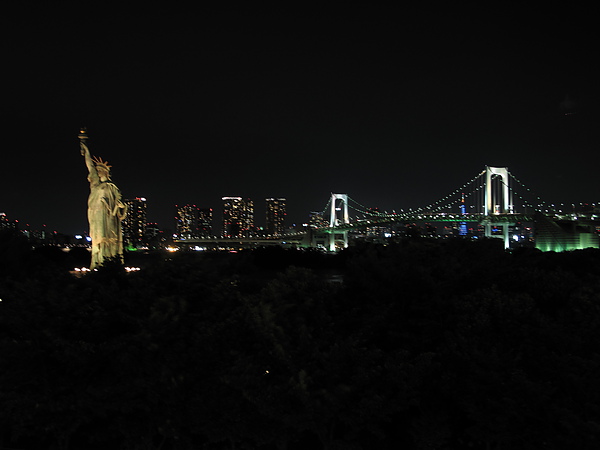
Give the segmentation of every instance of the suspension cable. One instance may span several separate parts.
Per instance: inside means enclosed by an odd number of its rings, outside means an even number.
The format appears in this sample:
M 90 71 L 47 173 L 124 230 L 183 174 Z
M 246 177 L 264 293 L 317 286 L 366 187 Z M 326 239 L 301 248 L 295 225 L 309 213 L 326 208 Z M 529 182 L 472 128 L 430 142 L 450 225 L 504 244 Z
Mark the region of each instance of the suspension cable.
M 512 173 L 508 172 L 509 176 L 515 181 L 523 188 L 534 196 L 538 202 L 540 202 L 537 206 L 532 204 L 522 196 L 509 186 L 509 189 L 516 194 L 519 198 L 521 200 L 526 204 L 524 205 L 530 207 L 536 211 L 541 211 L 541 207 L 545 207 L 546 210 L 553 210 L 554 208 L 549 206 L 545 201 L 518 179 Z
M 481 178 L 486 174 L 486 170 L 483 170 L 470 180 L 444 197 L 426 206 L 405 211 L 391 213 L 376 211 L 364 205 L 348 196 L 348 207 L 367 218 L 377 218 L 386 219 L 390 218 L 399 219 L 411 219 L 420 214 L 432 214 L 439 213 L 456 205 L 462 203 L 462 198 L 466 199 L 470 198 L 474 201 L 475 213 L 480 214 L 484 211 L 479 209 L 484 207 L 485 199 L 485 183 Z M 547 210 L 553 210 L 554 205 L 550 206 L 529 188 L 511 173 L 507 171 L 508 175 L 520 186 L 533 195 L 540 204 L 534 205 L 514 188 L 506 183 L 502 177 L 500 177 L 500 185 L 504 185 L 508 188 L 510 197 L 507 200 L 512 207 L 514 213 L 514 195 L 523 202 L 523 206 L 531 208 L 535 211 L 540 211 L 542 206 Z M 497 195 L 501 189 L 497 183 L 492 188 Z M 330 197 L 325 207 L 322 214 L 325 215 L 326 210 L 330 207 L 331 201 Z

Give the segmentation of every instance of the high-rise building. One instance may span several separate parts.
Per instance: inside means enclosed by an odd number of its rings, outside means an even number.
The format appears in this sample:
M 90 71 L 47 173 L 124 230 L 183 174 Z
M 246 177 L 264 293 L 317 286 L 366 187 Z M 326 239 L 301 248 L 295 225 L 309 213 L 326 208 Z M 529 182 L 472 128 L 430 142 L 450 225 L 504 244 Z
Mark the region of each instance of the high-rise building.
M 125 218 L 122 222 L 123 238 L 124 242 L 128 245 L 136 248 L 142 246 L 144 242 L 144 238 L 146 230 L 146 225 L 147 221 L 146 216 L 147 207 L 146 198 L 141 197 L 133 199 L 129 199 L 123 200 L 127 208 L 127 214 Z
M 327 221 L 324 217 L 323 212 L 315 211 L 311 211 L 309 214 L 309 226 L 312 228 L 319 228 L 328 226 L 328 222 Z
M 0 228 L 9 228 L 17 230 L 18 228 L 18 221 L 16 220 L 9 220 L 5 212 L 0 212 Z
M 198 228 L 197 226 L 199 237 L 208 237 L 213 235 L 213 230 L 212 226 L 213 218 L 213 212 L 212 208 L 199 208 L 198 211 Z
M 195 205 L 188 205 L 180 206 L 176 205 L 175 225 L 176 233 L 180 239 L 195 239 L 212 235 L 212 222 L 213 212 L 211 208 L 200 208 Z
M 286 198 L 266 198 L 266 222 L 265 231 L 267 235 L 279 236 L 284 234 L 286 210 Z
M 252 200 L 239 197 L 223 197 L 223 236 L 230 237 L 250 237 L 255 233 L 254 220 L 254 205 Z
M 160 235 L 160 229 L 157 223 L 147 223 L 146 226 L 145 234 L 144 239 L 146 243 L 150 242 L 157 239 L 156 238 Z

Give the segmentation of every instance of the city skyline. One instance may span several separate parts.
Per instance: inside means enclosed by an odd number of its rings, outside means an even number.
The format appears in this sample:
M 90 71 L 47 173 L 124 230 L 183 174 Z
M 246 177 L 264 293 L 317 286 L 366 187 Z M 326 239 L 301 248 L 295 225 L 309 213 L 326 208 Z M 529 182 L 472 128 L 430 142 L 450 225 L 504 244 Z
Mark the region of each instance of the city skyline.
M 77 133 L 80 126 L 88 126 L 90 152 L 111 162 L 113 178 L 126 198 L 146 197 L 149 201 L 148 220 L 165 226 L 171 222 L 173 204 L 196 204 L 215 208 L 222 196 L 229 193 L 255 199 L 285 196 L 289 224 L 307 222 L 309 212 L 323 210 L 331 192 L 346 193 L 367 207 L 387 211 L 421 207 L 447 195 L 487 165 L 507 168 L 548 203 L 597 201 L 596 170 L 600 161 L 598 72 L 593 51 L 598 36 L 595 27 L 566 20 L 564 11 L 556 19 L 516 16 L 507 10 L 492 17 L 454 11 L 449 14 L 406 11 L 400 17 L 380 11 L 356 11 L 355 15 L 234 15 L 215 10 L 189 17 L 174 14 L 103 17 L 90 15 L 81 23 L 58 17 L 54 20 L 36 13 L 9 15 L 2 29 L 6 88 L 2 111 L 3 162 L 0 168 L 0 211 L 24 222 L 67 233 L 79 233 L 87 228 L 86 203 L 88 192 L 85 166 L 79 154 Z
M 169 232 L 175 235 L 182 235 L 181 222 L 186 222 L 183 226 L 184 233 L 188 234 L 187 238 L 225 236 L 224 213 L 222 209 L 218 215 L 213 213 L 220 210 L 195 205 L 174 205 L 176 215 L 164 224 L 147 220 L 147 199 L 143 197 L 132 199 L 123 199 L 128 209 L 128 215 L 123 224 L 125 239 L 131 244 L 131 235 L 135 234 L 138 241 L 143 237 L 142 229 L 150 227 L 154 236 L 159 232 Z M 250 235 L 282 235 L 281 230 L 303 229 L 307 226 L 329 226 L 328 214 L 331 206 L 321 211 L 309 211 L 306 215 L 306 220 L 299 223 L 289 223 L 285 222 L 286 198 L 265 198 L 266 204 L 264 209 L 259 211 L 265 215 L 264 220 L 256 222 L 252 218 L 251 223 L 254 231 Z M 581 212 L 597 211 L 600 207 L 600 201 L 595 202 L 573 202 L 552 204 L 526 205 L 515 202 L 514 213 L 532 212 L 534 210 L 545 212 L 554 212 L 560 215 Z M 74 233 L 65 233 L 61 230 L 50 229 L 46 224 L 36 226 L 0 210 L 0 225 L 11 227 L 16 224 L 16 229 L 23 231 L 66 234 L 70 236 L 87 234 L 87 230 L 78 231 Z M 270 233 L 269 220 L 274 221 L 269 216 L 269 200 L 282 201 L 281 211 L 283 215 L 283 220 L 279 220 L 276 233 Z M 464 209 L 464 194 L 455 198 L 451 205 L 441 209 L 459 214 L 471 213 L 484 214 L 485 205 L 481 205 L 480 211 Z M 405 213 L 409 215 L 411 210 L 391 211 L 380 211 L 373 208 L 374 218 L 383 215 L 398 215 L 400 224 Z M 365 211 L 355 207 L 350 209 L 349 222 L 360 221 L 366 218 Z M 191 224 L 195 221 L 196 226 L 200 225 L 201 232 L 196 234 L 192 232 Z M 221 201 L 228 199 L 238 199 L 248 201 L 255 205 L 251 199 L 240 197 L 222 197 Z M 191 208 L 200 212 L 200 217 L 189 218 Z M 182 215 L 188 215 L 187 219 L 182 221 Z M 130 228 L 137 229 L 137 233 L 132 233 Z M 422 208 L 423 212 L 427 213 L 428 208 Z M 251 210 L 254 216 L 254 205 Z M 187 210 L 187 213 L 177 212 Z M 140 201 L 144 205 L 139 207 Z M 459 203 L 462 197 L 463 204 Z M 416 209 L 414 214 L 419 214 Z
M 199 206 L 195 204 L 174 205 L 175 213 L 167 223 L 161 223 L 147 220 L 148 214 L 148 202 L 152 210 L 151 204 L 146 197 L 138 197 L 123 200 L 127 207 L 127 215 L 123 222 L 124 237 L 130 243 L 133 236 L 137 241 L 143 237 L 142 228 L 149 224 L 158 225 L 161 231 L 170 231 L 176 234 L 181 234 L 181 229 L 192 236 L 192 228 L 200 226 L 202 230 L 198 235 L 206 236 L 221 235 L 223 230 L 222 224 L 223 220 L 223 211 L 218 208 Z M 252 219 L 252 225 L 259 231 L 265 232 L 270 229 L 269 225 L 274 226 L 277 234 L 282 234 L 282 230 L 289 225 L 294 226 L 285 222 L 285 198 L 265 198 L 265 207 L 258 207 L 259 220 Z M 36 229 L 47 228 L 45 223 L 37 226 L 3 211 L 0 211 L 0 219 L 5 222 L 17 222 L 19 229 Z M 273 219 L 270 203 L 275 199 L 278 206 L 275 216 L 280 212 L 280 218 Z M 306 212 L 306 220 L 302 223 L 307 223 L 310 218 L 310 212 Z M 46 229 L 50 232 L 65 233 L 61 230 L 56 230 Z M 227 198 L 237 198 L 241 199 L 244 197 L 221 197 L 220 202 Z M 86 230 L 78 230 L 75 234 L 85 234 Z M 254 204 L 252 199 L 244 198 Z M 218 210 L 218 214 L 213 213 Z

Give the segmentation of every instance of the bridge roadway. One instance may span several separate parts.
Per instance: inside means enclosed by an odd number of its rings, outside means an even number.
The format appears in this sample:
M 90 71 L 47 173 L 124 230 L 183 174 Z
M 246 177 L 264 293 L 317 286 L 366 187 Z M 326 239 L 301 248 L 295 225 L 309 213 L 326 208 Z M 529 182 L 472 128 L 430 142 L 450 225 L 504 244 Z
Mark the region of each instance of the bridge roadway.
M 196 245 L 217 248 L 243 248 L 267 246 L 284 246 L 288 245 L 290 246 L 299 245 L 304 237 L 306 233 L 297 233 L 292 235 L 287 235 L 275 237 L 247 237 L 242 238 L 238 237 L 214 237 L 187 239 L 174 240 L 174 243 L 179 244 Z
M 434 222 L 470 222 L 498 224 L 507 223 L 526 222 L 530 222 L 534 221 L 534 215 L 528 214 L 495 214 L 491 215 L 479 214 L 430 213 L 417 213 L 413 214 L 403 214 L 393 215 L 377 218 L 365 219 L 345 224 L 340 224 L 332 228 L 328 227 L 324 227 L 318 230 L 325 232 L 335 232 L 335 230 L 347 230 L 367 228 L 373 226 L 387 225 L 395 223 Z
M 375 226 L 383 226 L 398 223 L 429 222 L 475 222 L 485 224 L 497 225 L 511 223 L 533 221 L 533 216 L 524 214 L 502 214 L 486 216 L 482 214 L 454 214 L 446 213 L 424 214 L 406 214 L 359 220 L 346 224 L 340 224 L 334 227 L 329 226 L 310 229 L 311 234 L 334 233 L 355 230 L 360 230 Z M 310 238 L 307 231 L 271 237 L 212 237 L 175 240 L 174 242 L 178 244 L 196 245 L 217 248 L 243 248 L 278 245 L 283 246 L 310 246 Z
M 419 222 L 465 222 L 478 223 L 486 226 L 513 225 L 518 222 L 535 222 L 535 215 L 518 213 L 514 214 L 499 214 L 487 215 L 479 213 L 473 214 L 438 213 L 434 214 L 420 213 L 422 214 L 401 214 L 375 218 L 358 220 L 345 224 L 340 224 L 334 227 L 328 227 L 312 228 L 306 231 L 271 237 L 216 237 L 180 240 L 175 240 L 174 243 L 226 249 L 249 248 L 266 246 L 301 247 L 309 247 L 314 245 L 313 238 L 319 235 L 341 233 L 347 244 L 347 232 L 355 230 L 362 230 L 372 227 L 391 225 L 395 223 L 404 224 Z M 573 215 L 545 214 L 550 220 L 565 222 L 573 222 L 583 225 L 600 225 L 600 218 L 594 214 L 587 214 Z M 508 241 L 508 228 L 505 228 L 504 239 Z

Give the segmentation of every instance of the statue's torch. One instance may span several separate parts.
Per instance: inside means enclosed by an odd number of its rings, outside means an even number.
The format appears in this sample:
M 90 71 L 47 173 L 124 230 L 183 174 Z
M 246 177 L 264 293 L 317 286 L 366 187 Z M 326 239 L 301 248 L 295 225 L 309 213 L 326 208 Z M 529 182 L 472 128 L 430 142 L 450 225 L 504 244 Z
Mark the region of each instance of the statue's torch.
M 81 153 L 83 155 L 85 154 L 84 149 L 85 143 L 88 138 L 87 131 L 88 130 L 84 127 L 83 127 L 81 128 L 80 129 L 79 134 L 78 136 L 80 141 Z

